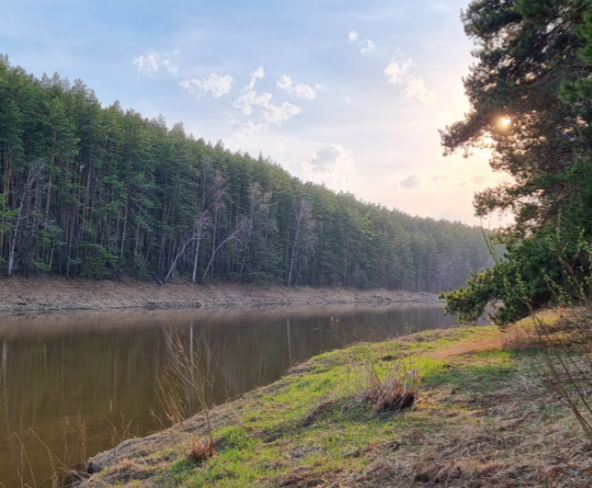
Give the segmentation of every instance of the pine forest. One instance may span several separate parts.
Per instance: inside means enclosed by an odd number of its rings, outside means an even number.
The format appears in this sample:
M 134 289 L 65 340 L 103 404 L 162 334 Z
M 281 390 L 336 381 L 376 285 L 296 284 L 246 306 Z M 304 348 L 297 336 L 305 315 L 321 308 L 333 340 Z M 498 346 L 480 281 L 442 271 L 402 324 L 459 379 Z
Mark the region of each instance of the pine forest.
M 43 274 L 100 279 L 136 278 L 154 280 L 163 285 L 173 279 L 207 283 L 371 288 L 375 287 L 430 292 L 453 289 L 465 283 L 473 271 L 491 266 L 492 260 L 481 229 L 447 221 L 413 217 L 399 211 L 359 201 L 350 193 L 334 193 L 322 185 L 302 182 L 270 160 L 227 150 L 221 140 L 214 145 L 186 134 L 181 123 L 168 129 L 163 118 L 148 120 L 132 109 L 124 110 L 117 101 L 106 109 L 80 79 L 71 84 L 59 76 L 36 78 L 19 67 L 11 67 L 6 56 L 0 60 L 0 274 L 5 275 L 37 276 Z

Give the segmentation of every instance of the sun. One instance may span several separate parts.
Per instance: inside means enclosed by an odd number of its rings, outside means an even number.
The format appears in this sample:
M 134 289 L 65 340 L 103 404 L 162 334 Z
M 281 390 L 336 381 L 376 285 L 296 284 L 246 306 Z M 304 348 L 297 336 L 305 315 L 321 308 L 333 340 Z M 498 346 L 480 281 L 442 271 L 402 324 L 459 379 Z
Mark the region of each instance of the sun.
M 502 118 L 501 123 L 503 126 L 507 126 L 511 124 L 511 118 L 508 116 L 506 116 Z

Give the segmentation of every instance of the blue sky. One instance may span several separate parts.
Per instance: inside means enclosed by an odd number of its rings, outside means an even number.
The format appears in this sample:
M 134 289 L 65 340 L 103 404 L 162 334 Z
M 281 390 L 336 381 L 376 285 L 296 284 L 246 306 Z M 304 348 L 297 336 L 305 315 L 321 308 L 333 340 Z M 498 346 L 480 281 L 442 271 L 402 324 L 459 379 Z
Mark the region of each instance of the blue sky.
M 8 54 L 12 65 L 18 65 L 37 76 L 56 73 L 71 80 L 79 78 L 92 88 L 105 107 L 119 99 L 124 108 L 133 108 L 149 118 L 163 114 L 169 126 L 182 121 L 187 132 L 211 141 L 223 140 L 227 148 L 269 157 L 302 179 L 323 183 L 335 190 L 350 191 L 362 199 L 417 215 L 479 223 L 472 215 L 472 193 L 505 180 L 503 176 L 490 172 L 485 151 L 466 159 L 459 155 L 443 158 L 437 130 L 461 118 L 469 108 L 463 94 L 461 77 L 467 74 L 472 46 L 463 31 L 459 14 L 466 1 L 336 0 L 260 1 L 155 1 L 22 0 L 0 4 L 0 52 Z

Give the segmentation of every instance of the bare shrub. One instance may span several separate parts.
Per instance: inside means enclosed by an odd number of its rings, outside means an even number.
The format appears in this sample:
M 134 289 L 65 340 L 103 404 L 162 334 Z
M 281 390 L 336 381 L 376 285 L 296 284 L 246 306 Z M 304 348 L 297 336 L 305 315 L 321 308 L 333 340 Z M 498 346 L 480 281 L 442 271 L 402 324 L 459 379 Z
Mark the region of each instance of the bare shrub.
M 562 285 L 555 283 L 545 273 L 545 278 L 555 294 L 556 302 L 566 308 L 558 308 L 555 312 L 558 316 L 557 320 L 548 320 L 542 315 L 538 313 L 528 299 L 524 284 L 518 279 L 519 286 L 514 290 L 529 308 L 535 335 L 542 353 L 542 366 L 539 370 L 543 380 L 543 384 L 552 396 L 561 398 L 571 410 L 582 428 L 587 438 L 592 441 L 592 244 L 580 238 L 575 256 L 570 261 L 559 246 L 557 252 L 563 273 L 567 278 Z
M 192 435 L 189 458 L 195 460 L 210 457 L 214 454 L 214 448 L 213 429 L 211 419 L 212 400 L 215 376 L 212 365 L 213 359 L 210 350 L 203 351 L 199 348 L 192 348 L 185 345 L 177 332 L 171 332 L 171 351 L 167 364 L 158 369 L 156 384 L 156 392 L 158 408 L 162 415 L 154 414 L 163 426 L 167 422 L 171 424 L 181 423 L 198 411 L 202 411 L 205 417 L 206 429 L 206 441 L 202 441 L 196 434 Z
M 201 463 L 202 461 L 215 455 L 214 443 L 211 437 L 205 442 L 196 435 L 192 435 L 191 440 L 190 449 L 187 455 L 187 458 L 197 464 Z
M 418 388 L 418 379 L 416 369 L 406 367 L 399 361 L 393 363 L 385 370 L 382 373 L 375 364 L 371 363 L 366 365 L 365 384 L 359 396 L 360 400 L 371 404 L 376 411 L 397 411 L 412 407 L 416 399 Z

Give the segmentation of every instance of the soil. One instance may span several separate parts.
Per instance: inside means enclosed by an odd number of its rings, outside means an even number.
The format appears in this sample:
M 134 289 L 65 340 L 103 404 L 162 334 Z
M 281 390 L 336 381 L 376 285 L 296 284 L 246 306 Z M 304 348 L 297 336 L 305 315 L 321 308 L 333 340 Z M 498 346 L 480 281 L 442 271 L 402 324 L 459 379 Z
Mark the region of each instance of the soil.
M 274 306 L 319 306 L 335 304 L 386 304 L 394 302 L 412 301 L 433 302 L 438 300 L 437 295 L 380 289 L 364 290 L 348 289 L 274 286 L 267 289 L 256 286 L 242 285 L 197 285 L 187 282 L 175 281 L 163 286 L 153 283 L 127 279 L 119 281 L 69 280 L 57 278 L 44 278 L 26 279 L 18 277 L 0 279 L 0 313 L 16 313 L 78 310 L 143 309 L 206 308 L 222 308 Z

